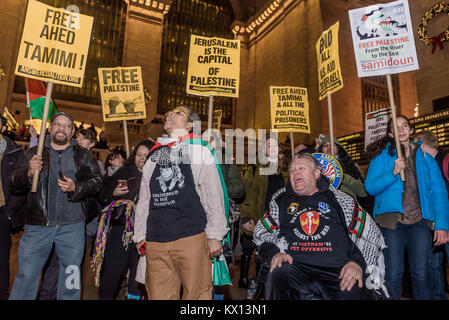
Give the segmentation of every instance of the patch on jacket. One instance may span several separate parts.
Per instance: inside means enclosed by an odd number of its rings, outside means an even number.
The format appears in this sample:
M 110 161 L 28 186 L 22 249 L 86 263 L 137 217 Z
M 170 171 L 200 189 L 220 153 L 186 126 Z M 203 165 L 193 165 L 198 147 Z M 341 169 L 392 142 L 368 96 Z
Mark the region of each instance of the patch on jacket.
M 299 208 L 299 204 L 297 203 L 291 203 L 288 208 L 287 210 L 288 214 L 292 215 L 296 213 L 297 212 Z
M 275 230 L 279 228 L 278 224 L 275 221 L 271 216 L 271 215 L 267 213 L 262 219 L 262 223 L 267 230 L 271 233 Z
M 359 238 L 361 237 L 365 226 L 366 218 L 366 212 L 355 200 L 354 202 L 354 207 L 352 220 L 349 227 L 349 232 L 352 233 Z

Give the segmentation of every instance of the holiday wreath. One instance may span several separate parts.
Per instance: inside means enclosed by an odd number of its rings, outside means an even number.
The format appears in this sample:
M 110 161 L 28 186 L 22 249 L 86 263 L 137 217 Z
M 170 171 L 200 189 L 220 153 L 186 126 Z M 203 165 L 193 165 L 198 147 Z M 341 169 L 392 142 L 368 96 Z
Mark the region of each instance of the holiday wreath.
M 437 44 L 442 51 L 443 48 L 443 43 L 449 40 L 449 28 L 442 32 L 436 37 L 430 37 L 427 32 L 427 28 L 429 23 L 435 15 L 441 14 L 441 13 L 449 15 L 449 3 L 439 3 L 434 5 L 431 9 L 427 11 L 422 19 L 422 23 L 418 26 L 418 38 L 422 41 L 427 45 L 432 46 L 432 55 L 435 51 Z

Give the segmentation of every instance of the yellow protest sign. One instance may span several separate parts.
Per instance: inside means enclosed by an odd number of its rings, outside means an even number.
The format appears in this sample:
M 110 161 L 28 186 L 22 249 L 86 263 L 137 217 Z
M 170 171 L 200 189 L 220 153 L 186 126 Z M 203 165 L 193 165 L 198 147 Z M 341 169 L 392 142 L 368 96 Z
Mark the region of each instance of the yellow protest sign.
M 323 99 L 329 94 L 337 91 L 343 87 L 343 79 L 341 73 L 339 58 L 338 35 L 339 27 L 339 23 L 338 21 L 327 30 L 323 32 L 316 44 L 317 57 L 318 63 L 319 96 L 319 100 Z
M 240 49 L 240 40 L 231 40 L 227 39 L 203 37 L 195 35 L 191 35 L 186 92 L 190 94 L 209 96 L 215 96 L 238 97 L 239 93 Z
M 63 8 L 55 8 L 34 0 L 29 0 L 24 27 L 20 44 L 15 74 L 30 78 L 78 87 L 82 87 L 93 22 L 93 17 L 88 16 L 68 11 Z
M 272 125 L 272 129 L 281 132 L 295 132 L 310 133 L 309 108 L 307 90 L 306 88 L 285 86 L 270 86 L 271 117 Z
M 100 88 L 104 121 L 129 120 L 142 119 L 146 118 L 146 113 L 144 91 L 140 66 L 133 67 L 98 68 L 99 84 Z
M 212 125 L 212 129 L 215 129 L 220 130 L 222 117 L 222 113 L 223 113 L 221 109 L 218 109 L 213 111 Z

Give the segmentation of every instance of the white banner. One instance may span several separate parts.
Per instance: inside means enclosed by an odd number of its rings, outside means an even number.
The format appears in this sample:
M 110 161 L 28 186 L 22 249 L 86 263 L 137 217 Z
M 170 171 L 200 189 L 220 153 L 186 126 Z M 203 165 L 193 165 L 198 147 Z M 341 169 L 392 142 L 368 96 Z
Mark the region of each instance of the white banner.
M 362 77 L 392 74 L 410 71 L 419 69 L 409 8 L 407 0 L 402 0 L 384 4 L 378 4 L 358 9 L 348 11 L 350 21 L 355 55 L 357 64 L 358 76 Z
M 391 117 L 391 111 L 390 107 L 385 109 L 381 109 L 373 112 L 366 113 L 365 120 L 365 151 L 367 146 L 367 145 L 378 140 L 386 135 L 386 130 L 388 121 Z

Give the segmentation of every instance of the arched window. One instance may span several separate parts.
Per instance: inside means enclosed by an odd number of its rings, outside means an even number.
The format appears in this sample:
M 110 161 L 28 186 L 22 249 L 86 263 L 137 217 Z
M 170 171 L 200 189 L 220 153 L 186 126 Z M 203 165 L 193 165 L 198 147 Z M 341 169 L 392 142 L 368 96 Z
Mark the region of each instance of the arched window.
M 202 120 L 207 120 L 208 110 L 208 97 L 190 95 L 186 94 L 186 83 L 188 64 L 190 37 L 193 34 L 210 37 L 217 37 L 233 39 L 233 35 L 230 28 L 233 18 L 232 9 L 228 1 L 218 0 L 174 0 L 172 5 L 164 20 L 160 67 L 158 101 L 157 114 L 164 114 L 177 106 L 180 101 L 197 111 Z M 232 124 L 232 98 L 220 97 L 214 97 L 214 109 L 223 109 L 222 123 Z
M 387 81 L 385 76 L 374 76 L 372 77 L 365 77 L 361 78 L 362 101 L 363 109 L 363 116 L 365 120 L 365 114 L 371 112 L 381 109 L 390 107 L 388 91 Z M 396 108 L 399 115 L 401 107 L 399 89 L 399 79 L 397 74 L 392 74 L 392 80 L 393 90 Z

